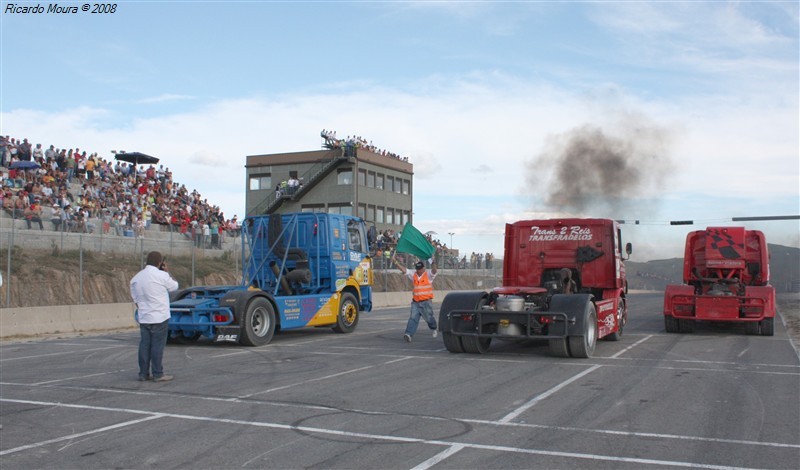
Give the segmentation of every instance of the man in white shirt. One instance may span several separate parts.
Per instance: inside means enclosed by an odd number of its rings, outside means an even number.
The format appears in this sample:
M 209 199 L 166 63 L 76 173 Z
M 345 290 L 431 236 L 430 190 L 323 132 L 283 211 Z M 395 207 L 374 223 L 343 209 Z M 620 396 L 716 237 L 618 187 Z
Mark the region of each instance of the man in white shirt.
M 178 289 L 179 285 L 170 275 L 165 260 L 159 251 L 153 251 L 148 254 L 146 267 L 134 276 L 130 283 L 131 296 L 137 308 L 137 320 L 140 326 L 141 335 L 138 354 L 139 376 L 140 381 L 152 380 L 156 382 L 171 381 L 173 376 L 163 374 L 163 355 L 168 334 L 168 323 L 170 316 L 169 303 L 170 305 L 169 293 Z

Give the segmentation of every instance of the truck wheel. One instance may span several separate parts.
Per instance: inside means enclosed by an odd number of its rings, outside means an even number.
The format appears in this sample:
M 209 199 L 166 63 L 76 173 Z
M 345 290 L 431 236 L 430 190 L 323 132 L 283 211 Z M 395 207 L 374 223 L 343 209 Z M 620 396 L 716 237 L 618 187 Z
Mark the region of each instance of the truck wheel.
M 668 315 L 664 315 L 665 329 L 666 333 L 679 333 L 679 326 L 678 321 L 675 317 Z
M 473 291 L 471 292 L 454 292 L 446 295 L 439 310 L 438 328 L 441 333 L 444 344 L 447 350 L 452 353 L 461 353 L 465 352 L 463 337 L 452 334 L 451 331 L 453 331 L 449 314 L 455 310 L 474 310 L 479 308 L 486 303 L 486 291 Z M 460 330 L 458 323 L 456 326 L 456 330 Z M 454 320 L 457 322 L 461 320 Z
M 765 318 L 759 322 L 760 324 L 760 332 L 762 336 L 774 336 L 774 317 L 768 317 L 770 318 Z
M 462 345 L 465 352 L 475 354 L 483 354 L 487 352 L 490 346 L 491 342 L 491 338 L 481 338 L 474 336 L 462 336 L 461 341 Z
M 594 352 L 597 340 L 597 334 L 598 330 L 597 323 L 597 316 L 595 307 L 593 303 L 587 301 L 584 313 L 583 334 L 579 336 L 569 336 L 568 340 L 569 346 L 569 352 L 572 357 L 583 358 L 591 358 Z
M 551 355 L 557 357 L 562 357 L 566 358 L 570 357 L 569 351 L 566 338 L 558 338 L 554 339 L 550 339 L 548 345 L 549 343 L 549 350 Z
M 461 337 L 452 334 L 447 332 L 442 332 L 442 336 L 444 344 L 447 350 L 452 353 L 463 353 L 464 351 Z
M 252 300 L 248 305 L 245 315 L 240 318 L 241 331 L 240 342 L 246 346 L 261 346 L 269 343 L 273 337 L 276 324 L 276 319 L 274 310 L 271 303 L 263 297 L 259 297 Z
M 746 322 L 745 325 L 745 333 L 748 335 L 758 335 L 760 332 L 760 322 Z
M 355 330 L 359 319 L 359 309 L 355 297 L 350 293 L 342 293 L 339 304 L 339 308 L 337 318 L 337 325 L 333 327 L 333 330 L 338 333 L 349 333 Z
M 694 327 L 694 322 L 693 320 L 683 319 L 679 319 L 678 322 L 679 332 L 682 333 L 693 333 Z
M 625 303 L 624 299 L 619 299 L 618 306 L 615 321 L 616 321 L 617 331 L 614 332 L 604 337 L 603 339 L 609 341 L 619 341 L 623 334 L 623 329 L 626 322 L 626 315 Z

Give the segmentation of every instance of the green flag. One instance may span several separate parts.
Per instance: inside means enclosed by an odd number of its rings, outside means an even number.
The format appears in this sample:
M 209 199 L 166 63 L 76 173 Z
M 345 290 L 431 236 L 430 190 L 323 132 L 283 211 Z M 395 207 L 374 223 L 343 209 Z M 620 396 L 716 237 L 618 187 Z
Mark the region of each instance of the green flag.
M 396 251 L 400 253 L 407 253 L 412 254 L 422 259 L 426 260 L 433 257 L 435 249 L 423 234 L 409 223 L 406 223 L 402 231 L 402 233 L 397 245 Z

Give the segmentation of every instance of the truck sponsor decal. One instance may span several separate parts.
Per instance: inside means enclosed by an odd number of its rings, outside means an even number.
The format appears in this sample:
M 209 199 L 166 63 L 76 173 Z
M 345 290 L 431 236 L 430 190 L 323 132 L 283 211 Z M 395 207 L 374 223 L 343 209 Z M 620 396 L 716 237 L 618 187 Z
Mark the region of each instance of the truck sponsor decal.
M 576 226 L 553 228 L 544 228 L 537 226 L 532 226 L 529 241 L 589 241 L 593 239 L 592 232 L 590 227 L 582 227 Z
M 596 303 L 598 313 L 602 313 L 608 310 L 613 310 L 614 308 L 614 303 L 613 299 L 610 299 L 606 301 L 601 301 Z
M 296 320 L 300 318 L 301 309 L 297 299 L 284 299 L 284 307 L 282 311 L 286 320 Z
M 220 334 L 215 336 L 215 342 L 238 342 L 239 338 L 239 334 Z

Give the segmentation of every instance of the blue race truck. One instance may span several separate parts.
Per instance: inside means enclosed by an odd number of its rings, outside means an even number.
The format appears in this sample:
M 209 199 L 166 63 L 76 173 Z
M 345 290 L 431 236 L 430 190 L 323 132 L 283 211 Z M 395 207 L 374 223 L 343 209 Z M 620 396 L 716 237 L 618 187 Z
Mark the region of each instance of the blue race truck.
M 242 284 L 232 286 L 197 286 L 179 290 L 171 296 L 169 329 L 172 342 L 191 342 L 203 337 L 219 342 L 237 343 L 248 346 L 258 346 L 268 344 L 276 331 L 308 327 L 332 327 L 335 332 L 346 333 L 354 331 L 358 323 L 360 311 L 371 312 L 373 275 L 370 248 L 376 239 L 374 227 L 367 228 L 362 219 L 346 215 L 311 212 L 250 216 L 242 223 Z

